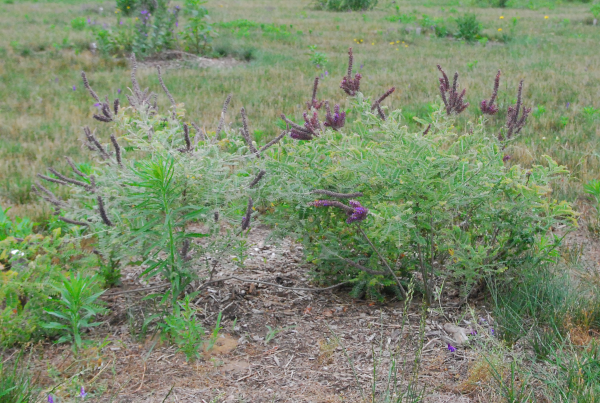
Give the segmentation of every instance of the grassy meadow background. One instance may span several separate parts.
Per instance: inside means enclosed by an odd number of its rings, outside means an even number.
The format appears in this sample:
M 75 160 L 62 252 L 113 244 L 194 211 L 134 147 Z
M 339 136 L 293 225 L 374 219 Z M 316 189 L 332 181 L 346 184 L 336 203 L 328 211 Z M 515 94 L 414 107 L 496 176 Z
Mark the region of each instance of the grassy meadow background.
M 214 44 L 214 54 L 237 57 L 243 61 L 228 68 L 167 68 L 163 78 L 177 101 L 185 104 L 189 118 L 214 131 L 225 96 L 234 93 L 228 123 L 240 125 L 239 108 L 245 106 L 257 139 L 272 137 L 278 130 L 277 121 L 281 112 L 299 119 L 311 94 L 313 77 L 323 74 L 319 98 L 341 103 L 346 96 L 338 87 L 347 62 L 347 48 L 354 47 L 355 70 L 363 74 L 361 89 L 367 96 L 377 96 L 392 85 L 398 89 L 386 102 L 402 109 L 408 125 L 418 126 L 413 117 L 425 118 L 439 101 L 437 64 L 441 64 L 449 74 L 459 71 L 461 86 L 467 88 L 467 100 L 472 104 L 457 124 L 479 115 L 478 102 L 489 97 L 497 69 L 503 70 L 499 95 L 500 111 L 515 101 L 518 82 L 525 79 L 524 101 L 534 110 L 517 143 L 509 151 L 514 161 L 527 165 L 542 161 L 541 156 L 547 153 L 572 170 L 572 179 L 558 185 L 558 196 L 574 200 L 581 192 L 582 183 L 599 176 L 600 160 L 599 114 L 600 56 L 600 26 L 591 25 L 590 4 L 563 2 L 523 2 L 524 7 L 504 9 L 474 6 L 470 0 L 380 1 L 375 10 L 366 12 L 336 13 L 315 10 L 308 1 L 252 0 L 210 0 L 206 5 L 219 34 Z M 105 142 L 109 135 L 91 117 L 95 110 L 93 102 L 81 84 L 80 71 L 86 71 L 97 94 L 124 99 L 129 83 L 128 61 L 92 53 L 89 45 L 95 41 L 94 26 L 115 25 L 115 2 L 88 1 L 26 2 L 0 2 L 0 204 L 12 207 L 11 213 L 41 219 L 50 212 L 29 192 L 36 175 L 50 166 L 63 168 L 65 154 L 81 162 L 89 158 L 80 141 L 84 124 L 96 128 Z M 485 45 L 415 33 L 416 22 L 391 21 L 397 13 L 447 21 L 474 11 L 490 41 Z M 142 67 L 138 75 L 142 84 L 161 94 L 155 69 Z M 241 19 L 274 26 L 270 31 L 260 27 L 238 28 L 226 23 Z M 318 68 L 311 61 L 309 46 L 326 55 L 328 62 Z M 87 21 L 83 29 L 75 29 L 71 21 L 83 17 Z M 505 114 L 491 117 L 498 128 L 504 124 Z M 168 101 L 162 94 L 158 101 L 165 105 Z

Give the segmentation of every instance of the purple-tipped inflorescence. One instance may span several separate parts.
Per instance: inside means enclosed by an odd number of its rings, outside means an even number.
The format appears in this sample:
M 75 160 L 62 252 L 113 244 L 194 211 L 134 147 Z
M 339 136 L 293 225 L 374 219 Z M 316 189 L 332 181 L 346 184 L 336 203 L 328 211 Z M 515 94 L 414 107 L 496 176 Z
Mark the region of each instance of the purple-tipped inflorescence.
M 503 157 L 503 161 L 504 163 L 508 162 L 511 158 L 511 156 L 507 154 L 506 153 Z
M 314 81 L 312 96 L 311 101 L 306 103 L 307 107 L 309 111 L 314 108 L 315 110 L 319 110 L 322 106 L 323 105 L 323 101 L 317 101 L 317 94 L 319 79 L 319 77 L 316 77 Z
M 385 99 L 395 91 L 395 87 L 392 87 L 388 90 L 374 102 L 371 106 L 371 111 L 372 111 L 378 107 Z
M 325 119 L 324 126 L 329 127 L 336 131 L 343 127 L 345 124 L 346 113 L 343 111 L 340 112 L 340 107 L 338 103 L 334 107 L 334 113 L 332 114 L 328 101 L 325 101 L 326 115 Z
M 498 112 L 498 107 L 494 103 L 496 99 L 498 91 L 500 79 L 501 72 L 499 69 L 494 82 L 494 86 L 492 94 L 489 100 L 483 100 L 480 105 L 480 108 L 483 114 L 493 115 Z
M 290 137 L 297 140 L 311 140 L 315 137 L 319 137 L 319 133 L 321 129 L 321 125 L 318 119 L 318 115 L 316 111 L 313 111 L 312 115 L 309 119 L 308 112 L 304 112 L 303 117 L 305 121 L 303 127 L 297 124 L 288 119 L 285 115 L 281 115 L 282 119 L 289 125 L 291 126 L 290 133 Z
M 360 81 L 363 76 L 359 73 L 354 74 L 356 75 L 352 79 L 353 56 L 352 52 L 352 48 L 349 48 L 348 55 L 349 53 L 348 74 L 342 80 L 340 87 L 342 89 L 350 96 L 355 96 L 360 88 Z
M 354 210 L 350 215 L 350 217 L 345 221 L 349 224 L 353 222 L 359 221 L 363 221 L 367 217 L 368 213 L 368 209 L 362 206 L 359 202 L 354 200 L 350 200 L 349 203 L 354 209 Z
M 507 140 L 512 138 L 512 136 L 519 133 L 525 124 L 528 116 L 531 111 L 531 108 L 522 107 L 522 98 L 523 80 L 521 80 L 518 89 L 517 104 L 513 106 L 509 106 L 507 111 L 506 132 L 506 138 Z M 504 140 L 503 136 L 499 134 L 499 140 Z
M 430 124 L 432 123 L 430 123 L 423 133 L 423 137 L 424 136 L 428 134 L 430 130 L 432 125 Z
M 253 201 L 251 197 L 249 197 L 246 213 L 245 215 L 242 219 L 241 227 L 242 231 L 244 231 L 249 228 L 251 221 L 251 217 L 253 209 Z
M 456 348 L 450 344 L 447 345 L 449 351 L 452 352 L 456 352 Z
M 317 200 L 308 204 L 315 207 L 337 207 L 345 211 L 348 216 L 346 223 L 350 224 L 359 221 L 363 221 L 367 217 L 368 213 L 368 209 L 364 207 L 357 201 L 353 200 L 349 200 L 350 207 L 338 201 L 330 200 Z
M 445 105 L 447 114 L 459 114 L 465 110 L 469 106 L 469 102 L 464 102 L 463 98 L 466 92 L 464 88 L 460 94 L 457 92 L 458 88 L 458 72 L 455 73 L 451 87 L 448 77 L 440 65 L 437 65 L 438 70 L 442 73 L 442 77 L 439 78 L 440 86 L 440 91 L 442 99 Z

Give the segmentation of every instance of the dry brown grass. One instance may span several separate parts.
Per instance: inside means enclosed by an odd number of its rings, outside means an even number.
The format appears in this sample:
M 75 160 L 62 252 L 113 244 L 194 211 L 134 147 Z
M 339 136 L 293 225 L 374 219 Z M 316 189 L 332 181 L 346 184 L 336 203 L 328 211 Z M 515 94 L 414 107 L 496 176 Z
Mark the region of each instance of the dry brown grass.
M 222 101 L 230 91 L 234 94 L 229 121 L 237 124 L 236 112 L 243 104 L 248 111 L 252 129 L 261 131 L 258 136 L 271 136 L 277 132 L 276 122 L 281 112 L 299 117 L 310 94 L 312 80 L 319 72 L 309 63 L 308 46 L 315 45 L 328 56 L 329 77 L 322 81 L 320 98 L 343 101 L 338 82 L 344 71 L 347 47 L 353 46 L 357 65 L 364 77 L 362 91 L 372 96 L 393 85 L 398 89 L 389 99 L 390 104 L 403 110 L 408 123 L 413 125 L 412 116 L 426 117 L 430 104 L 438 101 L 436 64 L 440 63 L 449 71 L 459 71 L 471 105 L 465 119 L 478 115 L 477 103 L 489 96 L 495 71 L 499 68 L 503 71 L 499 100 L 502 111 L 514 98 L 518 80 L 524 79 L 526 105 L 545 107 L 546 113 L 532 117 L 521 138 L 510 150 L 514 161 L 529 164 L 539 162 L 542 154 L 550 154 L 573 171 L 575 179 L 558 184 L 558 194 L 574 197 L 578 194 L 581 182 L 599 176 L 598 125 L 582 111 L 585 106 L 599 107 L 597 92 L 600 76 L 599 27 L 581 24 L 589 16 L 588 5 L 566 5 L 550 11 L 478 8 L 474 9 L 484 26 L 484 33 L 497 38 L 499 26 L 507 31 L 513 17 L 519 17 L 515 38 L 510 44 L 492 43 L 485 47 L 406 32 L 403 25 L 386 21 L 385 16 L 394 13 L 384 0 L 376 10 L 366 14 L 321 12 L 310 9 L 308 1 L 279 2 L 272 0 L 224 1 L 208 5 L 214 21 L 228 21 L 243 18 L 264 23 L 283 24 L 303 33 L 288 41 L 272 40 L 253 30 L 248 38 L 240 38 L 222 28 L 216 47 L 256 48 L 256 61 L 224 69 L 215 68 L 170 70 L 165 73 L 165 81 L 178 102 L 184 102 L 190 117 L 209 129 L 214 128 Z M 3 205 L 14 205 L 13 214 L 29 214 L 39 218 L 47 213 L 28 192 L 34 176 L 51 164 L 61 166 L 63 155 L 71 155 L 82 161 L 88 158 L 78 142 L 82 125 L 91 124 L 92 103 L 80 84 L 79 71 L 86 70 L 96 91 L 114 97 L 118 87 L 126 92 L 128 75 L 126 63 L 122 60 L 91 55 L 87 47 L 94 39 L 91 30 L 75 31 L 68 28 L 72 18 L 84 16 L 101 23 L 114 23 L 112 3 L 77 4 L 51 3 L 20 3 L 0 5 L 0 46 L 5 54 L 0 66 L 3 120 L 0 124 L 0 199 Z M 440 18 L 456 17 L 469 10 L 437 6 L 424 7 L 415 1 L 401 1 L 401 12 Z M 140 81 L 159 92 L 159 85 L 153 70 L 140 71 Z M 62 44 L 64 38 L 74 47 L 56 50 L 54 44 Z M 492 119 L 492 125 L 500 126 L 504 119 L 501 115 Z M 560 124 L 561 117 L 569 121 L 564 128 Z M 471 72 L 466 64 L 477 61 Z M 104 13 L 96 12 L 101 5 Z

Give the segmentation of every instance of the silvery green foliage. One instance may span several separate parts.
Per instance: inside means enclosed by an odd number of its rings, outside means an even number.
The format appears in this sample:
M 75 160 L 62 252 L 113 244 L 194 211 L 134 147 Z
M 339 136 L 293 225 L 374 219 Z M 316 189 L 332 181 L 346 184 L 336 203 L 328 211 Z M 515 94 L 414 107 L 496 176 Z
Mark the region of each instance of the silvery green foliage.
M 242 139 L 225 129 L 225 137 L 221 139 L 208 136 L 200 130 L 193 134 L 189 124 L 185 123 L 183 105 L 172 102 L 172 107 L 164 114 L 159 113 L 152 101 L 153 95 L 140 90 L 135 79 L 130 100 L 131 106 L 122 108 L 112 115 L 109 123 L 114 136 L 108 144 L 100 144 L 104 151 L 98 151 L 99 158 L 88 180 L 94 183 L 91 192 L 90 187 L 72 186 L 72 199 L 64 209 L 68 220 L 87 224 L 90 235 L 98 239 L 97 249 L 106 261 L 119 261 L 121 265 L 140 264 L 146 277 L 160 276 L 171 283 L 172 287 L 166 295 L 176 298 L 190 283 L 212 276 L 218 260 L 229 251 L 245 248 L 244 233 L 241 229 L 242 219 L 247 213 L 248 199 L 253 192 L 249 188 L 255 157 L 249 155 Z
M 545 164 L 526 169 L 518 165 L 507 165 L 503 143 L 493 134 L 486 131 L 484 120 L 472 122 L 460 133 L 454 126 L 452 117 L 439 110 L 430 116 L 431 127 L 427 134 L 411 132 L 401 121 L 401 110 L 392 110 L 384 121 L 372 109 L 371 102 L 360 93 L 354 98 L 351 115 L 357 119 L 340 131 L 327 130 L 310 141 L 292 141 L 271 152 L 265 170 L 278 173 L 263 185 L 263 196 L 275 203 L 274 213 L 264 219 L 276 225 L 281 234 L 293 234 L 304 241 L 307 259 L 315 264 L 317 278 L 328 281 L 355 281 L 355 295 L 367 294 L 380 299 L 382 286 L 394 286 L 394 281 L 387 273 L 383 263 L 359 231 L 360 226 L 405 282 L 418 271 L 426 298 L 431 299 L 432 278 L 451 278 L 461 283 L 467 291 L 485 276 L 494 275 L 519 266 L 526 259 L 545 260 L 557 244 L 550 234 L 551 227 L 576 225 L 570 204 L 552 199 L 551 182 L 568 171 L 547 157 Z M 363 222 L 346 224 L 346 211 L 335 206 L 321 207 L 324 203 L 314 203 L 318 197 L 310 192 L 318 189 L 344 193 L 362 192 L 364 196 L 356 198 L 370 213 Z

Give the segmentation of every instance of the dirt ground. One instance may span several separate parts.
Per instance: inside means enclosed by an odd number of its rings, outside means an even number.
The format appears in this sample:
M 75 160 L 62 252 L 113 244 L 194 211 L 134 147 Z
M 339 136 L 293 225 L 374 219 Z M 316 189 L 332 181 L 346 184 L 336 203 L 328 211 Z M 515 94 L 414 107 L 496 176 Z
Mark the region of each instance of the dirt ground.
M 36 347 L 33 362 L 37 379 L 58 397 L 57 402 L 78 401 L 77 392 L 83 383 L 88 394 L 85 400 L 97 402 L 179 402 L 361 402 L 361 391 L 370 397 L 375 374 L 375 390 L 379 393 L 385 389 L 391 356 L 396 355 L 399 377 L 406 380 L 411 377 L 416 351 L 422 351 L 417 384 L 425 389 L 425 402 L 460 402 L 483 401 L 480 396 L 470 395 L 475 388 L 466 386 L 469 365 L 474 359 L 474 351 L 457 345 L 456 352 L 448 349 L 454 335 L 445 331 L 444 324 L 457 323 L 468 335 L 473 329 L 472 317 L 459 308 L 458 290 L 446 291 L 444 306 L 429 307 L 426 321 L 421 324 L 422 306 L 416 297 L 404 316 L 404 303 L 395 300 L 382 304 L 349 298 L 347 290 L 312 292 L 230 280 L 211 284 L 193 301 L 208 333 L 214 328 L 218 312 L 223 312 L 222 329 L 214 348 L 195 362 L 187 362 L 184 355 L 152 333 L 140 335 L 140 325 L 151 309 L 143 298 L 156 284 L 140 283 L 138 269 L 129 269 L 123 272 L 123 285 L 110 290 L 102 297 L 111 311 L 100 327 L 95 328 L 86 337 L 97 341 L 95 347 L 86 349 L 75 359 L 69 345 L 42 344 Z M 243 270 L 230 263 L 220 265 L 218 277 L 238 276 L 289 287 L 312 287 L 308 281 L 308 268 L 302 262 L 302 247 L 288 240 L 276 244 L 268 240 L 268 228 L 252 228 L 250 255 Z M 479 331 L 493 321 L 481 305 L 476 307 Z M 581 241 L 574 235 L 569 238 L 571 245 Z M 419 345 L 420 333 L 425 335 L 424 342 Z M 373 372 L 374 354 L 378 370 Z M 59 380 L 63 384 L 53 390 Z

